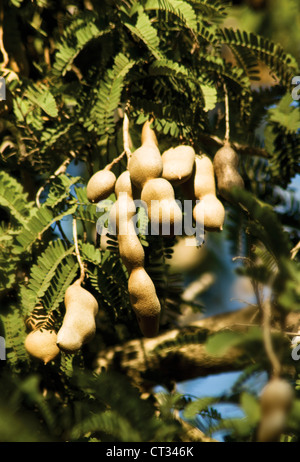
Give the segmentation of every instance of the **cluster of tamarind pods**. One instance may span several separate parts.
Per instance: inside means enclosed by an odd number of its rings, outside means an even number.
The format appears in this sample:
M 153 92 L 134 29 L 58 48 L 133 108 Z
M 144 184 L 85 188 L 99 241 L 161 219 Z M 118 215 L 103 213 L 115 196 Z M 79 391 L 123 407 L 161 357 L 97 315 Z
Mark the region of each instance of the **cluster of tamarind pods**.
M 175 199 L 174 186 L 182 185 L 186 198 L 196 201 L 193 210 L 193 217 L 196 223 L 202 221 L 205 230 L 216 231 L 222 230 L 225 216 L 225 210 L 221 201 L 217 198 L 216 191 L 215 174 L 217 178 L 218 190 L 223 197 L 229 198 L 230 189 L 234 186 L 244 187 L 243 180 L 238 171 L 238 154 L 226 143 L 215 155 L 213 163 L 207 155 L 196 155 L 192 146 L 182 145 L 168 149 L 161 155 L 156 135 L 151 126 L 151 121 L 146 121 L 143 126 L 141 137 L 141 146 L 135 150 L 128 160 L 127 170 L 117 178 L 111 170 L 105 168 L 95 173 L 90 179 L 87 186 L 87 198 L 93 203 L 97 203 L 115 193 L 116 199 L 110 213 L 110 218 L 114 224 L 117 232 L 120 256 L 129 273 L 128 288 L 131 303 L 143 335 L 147 337 L 152 337 L 158 334 L 160 314 L 160 305 L 153 282 L 144 267 L 145 256 L 143 248 L 135 230 L 133 218 L 136 213 L 135 199 L 140 199 L 145 204 L 149 221 L 157 223 L 157 229 L 161 230 L 166 219 L 171 233 L 182 220 L 182 210 Z
M 161 155 L 155 131 L 151 127 L 152 121 L 146 121 L 142 127 L 141 146 L 132 153 L 128 160 L 127 169 L 117 178 L 110 168 L 111 164 L 93 175 L 87 183 L 87 197 L 90 202 L 97 203 L 115 193 L 116 199 L 110 211 L 110 218 L 116 227 L 120 257 L 128 272 L 128 290 L 132 307 L 136 315 L 142 334 L 147 338 L 158 334 L 161 308 L 154 284 L 144 267 L 145 261 L 144 249 L 137 235 L 133 219 L 136 212 L 135 199 L 140 199 L 146 204 L 149 221 L 156 221 L 160 229 L 165 219 L 169 220 L 170 233 L 182 219 L 182 211 L 175 199 L 174 187 L 181 184 L 184 192 L 189 199 L 196 200 L 193 210 L 194 221 L 204 220 L 204 229 L 214 231 L 222 230 L 225 216 L 225 212 L 222 202 L 217 198 L 215 178 L 216 175 L 219 194 L 227 199 L 233 186 L 243 187 L 243 181 L 238 171 L 238 155 L 227 142 L 216 152 L 213 163 L 207 155 L 196 155 L 192 146 L 182 145 L 167 150 Z M 35 328 L 28 335 L 25 341 L 25 347 L 30 354 L 38 357 L 46 363 L 58 355 L 60 349 L 73 354 L 94 337 L 96 329 L 95 319 L 99 309 L 97 301 L 92 294 L 81 286 L 82 280 L 78 279 L 66 290 L 64 302 L 66 310 L 62 325 L 57 335 L 54 330 Z

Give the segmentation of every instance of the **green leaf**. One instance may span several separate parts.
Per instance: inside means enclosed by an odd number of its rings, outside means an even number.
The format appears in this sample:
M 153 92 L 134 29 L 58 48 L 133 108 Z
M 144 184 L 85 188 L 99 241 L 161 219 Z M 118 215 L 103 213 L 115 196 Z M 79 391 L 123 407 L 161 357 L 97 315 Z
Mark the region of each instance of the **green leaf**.
M 160 59 L 164 56 L 159 49 L 159 45 L 160 41 L 156 30 L 153 26 L 147 14 L 143 12 L 139 12 L 136 23 L 132 25 L 129 21 L 125 21 L 124 24 L 131 32 L 132 34 L 137 36 L 147 47 L 156 59 Z
M 42 206 L 40 209 L 39 208 L 26 224 L 26 226 L 17 237 L 17 242 L 22 246 L 24 250 L 28 250 L 31 246 L 36 240 L 41 238 L 42 235 L 52 224 L 66 216 L 71 215 L 76 212 L 77 207 L 76 203 L 72 207 L 56 216 L 51 209 Z
M 66 243 L 60 239 L 55 241 L 51 241 L 46 249 L 38 258 L 36 264 L 31 267 L 28 286 L 22 290 L 23 298 L 23 311 L 28 315 L 42 299 L 44 295 L 51 285 L 53 279 L 56 275 L 57 269 L 62 262 L 69 256 L 71 255 L 74 250 L 74 246 L 68 248 Z M 75 258 L 72 262 L 72 267 L 75 262 Z
M 209 337 L 205 345 L 208 353 L 212 355 L 221 356 L 225 354 L 229 349 L 236 346 L 240 344 L 242 338 L 242 334 L 236 332 L 227 331 L 221 332 L 216 334 Z
M 190 403 L 185 407 L 184 412 L 184 417 L 187 419 L 194 419 L 195 417 L 209 406 L 217 402 L 217 398 L 207 397 L 204 398 L 201 398 L 194 401 Z
M 46 85 L 42 85 L 32 84 L 32 86 L 27 88 L 25 95 L 29 100 L 38 106 L 47 114 L 51 117 L 57 117 L 58 111 L 55 99 L 48 87 Z
M 0 175 L 0 207 L 3 207 L 9 211 L 19 224 L 24 225 L 28 219 L 32 209 L 35 203 L 28 201 L 28 194 L 24 192 L 22 185 L 14 178 L 7 173 L 1 170 Z
M 214 109 L 217 103 L 217 92 L 215 87 L 213 87 L 206 85 L 201 85 L 201 89 L 204 97 L 205 103 L 204 111 L 206 111 L 206 112 Z
M 248 393 L 245 392 L 241 394 L 240 400 L 241 406 L 245 412 L 247 416 L 248 420 L 251 425 L 256 426 L 260 420 L 261 415 L 260 410 L 260 406 L 258 400 L 252 395 Z
M 97 96 L 96 102 L 91 111 L 91 119 L 96 127 L 97 131 L 100 135 L 112 134 L 114 132 L 115 126 L 114 116 L 120 102 L 122 92 L 125 82 L 125 78 L 128 73 L 135 63 L 135 61 L 128 59 L 124 54 L 120 53 L 114 58 L 114 65 L 112 69 L 108 70 L 104 79 L 100 84 L 99 90 Z M 90 130 L 90 120 L 87 122 Z
M 180 0 L 148 0 L 145 5 L 145 10 L 155 9 L 159 10 L 163 10 L 173 14 L 177 16 L 182 22 L 184 24 L 193 31 L 197 32 L 197 18 L 194 10 L 192 6 L 188 2 Z

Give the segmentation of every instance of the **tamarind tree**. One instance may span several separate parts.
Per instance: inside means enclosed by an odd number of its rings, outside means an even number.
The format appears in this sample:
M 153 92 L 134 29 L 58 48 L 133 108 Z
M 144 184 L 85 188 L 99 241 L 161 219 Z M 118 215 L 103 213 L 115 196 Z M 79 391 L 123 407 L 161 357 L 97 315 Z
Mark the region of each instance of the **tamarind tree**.
M 161 441 L 212 441 L 215 430 L 227 430 L 227 441 L 299 441 L 300 422 L 299 365 L 290 354 L 296 343 L 300 320 L 300 200 L 290 183 L 300 174 L 299 103 L 292 80 L 299 74 L 299 61 L 279 44 L 262 35 L 230 26 L 231 5 L 226 0 L 153 0 L 51 1 L 4 0 L 0 6 L 1 85 L 5 85 L 5 97 L 0 103 L 0 335 L 5 341 L 6 360 L 1 360 L 0 385 L 0 441 Z M 161 308 L 159 331 L 153 338 L 143 338 L 128 290 L 129 271 L 121 257 L 118 239 L 115 235 L 99 236 L 97 224 L 109 209 L 109 203 L 101 209 L 87 198 L 87 182 L 97 171 L 106 169 L 118 177 L 127 170 L 128 160 L 140 146 L 142 127 L 150 120 L 161 153 L 182 144 L 212 160 L 221 149 L 231 149 L 238 160 L 223 186 L 215 191 L 226 213 L 222 231 L 205 230 L 204 242 L 194 252 L 205 252 L 208 243 L 217 247 L 221 241 L 228 245 L 238 273 L 249 280 L 255 297 L 252 305 L 211 316 L 203 316 L 203 307 L 195 297 L 184 298 L 187 281 L 211 268 L 209 258 L 188 273 L 173 270 L 173 253 L 185 237 L 147 234 L 148 216 L 139 208 L 138 219 L 145 268 L 154 285 Z M 51 353 L 35 346 L 31 355 L 25 341 L 31 333 L 58 333 L 65 317 L 64 293 L 77 280 L 97 303 L 92 339 L 73 352 L 63 350 L 51 340 Z M 175 390 L 178 382 L 227 371 L 242 371 L 236 384 L 224 395 L 192 398 Z M 284 381 L 292 395 L 277 413 L 269 415 L 247 383 L 264 371 L 270 380 Z M 214 408 L 217 403 L 239 404 L 244 416 L 234 419 L 222 418 Z M 221 191 L 236 174 L 240 183 L 223 196 Z M 174 185 L 176 199 L 186 199 L 180 185 Z M 214 171 L 219 174 L 226 168 L 225 154 Z M 267 69 L 268 83 L 261 86 L 262 75 Z M 195 314 L 192 323 L 186 315 L 186 307 Z M 111 204 L 117 200 L 113 190 L 109 190 Z M 199 417 L 206 423 L 204 430 L 199 428 Z M 276 390 L 271 403 L 280 401 Z M 267 419 L 278 422 L 271 429 Z

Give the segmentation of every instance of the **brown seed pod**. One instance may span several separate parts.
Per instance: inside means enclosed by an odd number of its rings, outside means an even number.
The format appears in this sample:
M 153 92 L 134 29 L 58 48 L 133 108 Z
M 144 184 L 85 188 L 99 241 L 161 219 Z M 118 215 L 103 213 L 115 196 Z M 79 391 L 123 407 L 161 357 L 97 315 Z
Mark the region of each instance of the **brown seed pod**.
M 147 181 L 142 191 L 141 198 L 145 203 L 147 207 L 148 215 L 149 219 L 153 224 L 157 224 L 160 228 L 167 231 L 169 226 L 171 234 L 174 227 L 178 230 L 181 229 L 183 217 L 181 209 L 175 199 L 174 189 L 169 181 L 163 178 L 158 178 Z
M 57 335 L 54 330 L 38 329 L 34 330 L 28 334 L 25 340 L 25 349 L 30 355 L 43 361 L 44 364 L 46 364 L 54 359 L 60 352 L 60 351 L 56 343 L 57 339 Z
M 127 193 L 130 198 L 134 199 L 138 199 L 140 196 L 140 194 L 138 190 L 131 181 L 130 174 L 128 170 L 126 170 L 118 177 L 115 186 L 115 194 L 117 198 L 119 197 L 120 193 Z
M 230 200 L 230 193 L 232 188 L 235 187 L 244 188 L 244 182 L 241 176 L 238 171 L 239 158 L 237 154 L 231 147 L 229 143 L 225 143 L 224 146 L 217 151 L 214 157 L 213 164 L 215 172 L 217 178 L 217 182 L 218 190 L 221 196 L 225 198 L 226 200 Z
M 272 378 L 267 384 L 262 391 L 260 399 L 261 413 L 261 421 L 258 429 L 257 438 L 258 442 L 274 442 L 279 441 L 280 435 L 284 432 L 287 416 L 291 409 L 294 397 L 294 391 L 290 384 L 286 380 L 279 378 Z
M 132 269 L 128 282 L 128 289 L 132 306 L 136 314 L 141 331 L 145 337 L 154 337 L 158 332 L 161 307 L 156 292 L 153 282 L 143 267 Z
M 85 289 L 81 287 L 79 280 L 77 280 L 66 290 L 65 297 L 65 305 L 66 311 L 62 325 L 57 335 L 57 344 L 60 349 L 72 353 L 78 351 L 82 346 L 93 338 L 96 330 L 95 318 L 98 312 L 98 305 L 97 301 L 92 294 Z
M 277 442 L 280 440 L 280 436 L 283 432 L 285 428 L 286 422 L 286 413 L 279 409 L 264 417 L 263 417 L 260 423 L 257 433 L 257 442 Z
M 149 144 L 158 146 L 158 141 L 155 132 L 151 127 L 152 122 L 151 120 L 145 122 L 142 129 L 141 140 L 142 145 L 146 145 Z
M 87 185 L 87 197 L 90 202 L 95 203 L 105 199 L 111 195 L 114 191 L 116 180 L 116 176 L 112 171 L 103 169 L 95 173 L 90 179 Z
M 150 128 L 151 122 L 146 122 L 143 127 L 142 134 L 142 144 L 131 156 L 128 163 L 128 168 L 132 182 L 140 191 L 146 182 L 150 179 L 161 177 L 163 166 L 162 158 L 159 150 L 156 136 L 154 130 Z
M 144 267 L 144 250 L 142 245 L 136 233 L 133 221 L 129 220 L 127 223 L 127 234 L 118 234 L 118 239 L 120 256 L 129 273 L 135 268 Z
M 193 185 L 193 194 L 197 199 L 201 199 L 205 196 L 209 194 L 216 195 L 216 189 L 213 164 L 209 157 L 205 155 L 196 156 L 195 165 L 195 173 Z
M 217 198 L 214 194 L 206 194 L 195 206 L 193 210 L 193 216 L 196 222 L 203 225 L 204 223 L 204 228 L 209 231 L 222 231 L 225 217 L 225 210 L 221 202 Z
M 265 415 L 271 413 L 273 410 L 280 409 L 287 411 L 289 410 L 292 404 L 294 396 L 294 392 L 290 384 L 286 380 L 279 378 L 275 378 L 270 380 L 264 388 L 261 394 L 260 401 L 262 413 Z
M 127 193 L 120 192 L 118 198 L 114 203 L 111 208 L 109 215 L 109 229 L 111 229 L 113 234 L 127 234 L 127 224 L 131 218 L 133 218 L 136 213 L 136 206 L 134 202 Z
M 198 224 L 204 226 L 205 229 L 209 231 L 222 231 L 225 217 L 225 210 L 223 205 L 216 196 L 216 190 L 214 170 L 213 164 L 209 157 L 205 155 L 197 155 L 195 160 L 194 169 L 192 176 L 183 186 L 183 192 L 191 199 L 201 200 L 195 206 L 193 210 L 193 217 Z
M 175 148 L 171 148 L 166 151 L 162 154 L 163 168 L 162 177 L 168 180 L 171 184 L 176 185 L 180 184 L 188 180 L 191 176 L 193 171 L 195 159 L 195 153 L 194 149 L 190 146 L 181 145 Z

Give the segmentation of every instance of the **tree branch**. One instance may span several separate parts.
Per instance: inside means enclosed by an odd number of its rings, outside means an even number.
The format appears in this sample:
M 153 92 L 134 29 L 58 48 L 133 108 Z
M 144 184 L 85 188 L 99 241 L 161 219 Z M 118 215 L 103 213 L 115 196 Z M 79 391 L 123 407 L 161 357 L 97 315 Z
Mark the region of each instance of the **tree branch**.
M 241 352 L 232 349 L 229 353 L 222 357 L 209 355 L 202 344 L 192 344 L 157 353 L 152 353 L 159 345 L 169 340 L 173 340 L 180 334 L 186 333 L 197 334 L 206 331 L 208 336 L 218 331 L 229 327 L 236 331 L 244 329 L 241 324 L 248 322 L 257 308 L 252 306 L 241 310 L 202 319 L 188 326 L 172 330 L 150 339 L 137 339 L 100 351 L 96 360 L 95 369 L 98 374 L 103 368 L 117 370 L 128 375 L 138 387 L 144 390 L 149 390 L 156 384 L 168 384 L 172 381 L 178 382 L 208 375 L 213 373 L 237 370 L 243 367 L 246 361 L 242 357 Z
M 236 151 L 242 155 L 257 156 L 262 158 L 269 159 L 270 157 L 266 149 L 247 145 L 243 145 L 239 143 L 231 141 L 230 144 Z M 198 136 L 208 148 L 210 145 L 213 149 L 215 147 L 217 148 L 224 145 L 225 141 L 218 137 L 213 135 L 209 135 L 202 133 Z
M 257 310 L 257 305 L 252 305 L 237 311 L 216 315 L 199 320 L 189 325 L 163 333 L 154 338 L 136 339 L 104 350 L 99 352 L 94 365 L 96 373 L 100 373 L 103 368 L 107 370 L 116 370 L 129 376 L 135 385 L 144 391 L 148 392 L 157 384 L 169 386 L 173 382 L 180 382 L 217 373 L 241 370 L 245 365 L 249 365 L 249 360 L 242 351 L 232 348 L 223 356 L 215 356 L 208 354 L 204 345 L 198 343 L 166 349 L 154 353 L 153 350 L 165 342 L 174 340 L 180 334 L 195 334 L 203 332 L 208 337 L 224 329 L 229 329 L 236 332 L 243 332 L 254 323 L 250 322 Z M 299 325 L 299 313 L 290 313 L 286 320 L 285 328 L 296 332 Z M 274 324 L 271 328 L 273 332 L 280 330 L 280 326 Z M 290 335 L 290 332 L 284 332 L 284 335 Z

